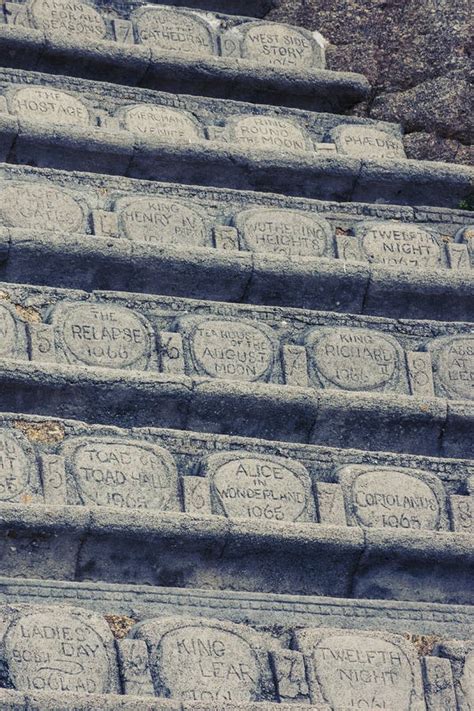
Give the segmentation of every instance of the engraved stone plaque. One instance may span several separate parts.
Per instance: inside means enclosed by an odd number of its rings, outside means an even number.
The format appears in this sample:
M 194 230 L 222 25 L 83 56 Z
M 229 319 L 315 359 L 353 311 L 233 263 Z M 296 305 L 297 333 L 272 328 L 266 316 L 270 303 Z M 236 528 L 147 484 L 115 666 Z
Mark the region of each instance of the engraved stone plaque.
M 255 325 L 248 321 L 225 319 L 200 319 L 196 321 L 189 321 L 190 327 L 187 331 L 189 348 L 192 361 L 199 374 L 229 380 L 249 381 L 266 380 L 270 377 L 276 357 L 277 349 L 275 340 L 269 330 L 264 327 Z
M 286 458 L 228 452 L 209 456 L 205 465 L 205 469 L 211 482 L 211 491 L 215 512 L 233 518 L 241 518 L 276 521 L 314 521 L 314 505 L 309 474 L 303 465 Z
M 99 40 L 105 37 L 106 33 L 105 22 L 99 13 L 90 5 L 76 0 L 31 0 L 29 7 L 29 13 L 36 28 L 49 32 L 61 35 L 65 38 L 72 36 L 84 40 Z
M 137 10 L 133 15 L 136 28 L 138 41 L 151 47 L 158 52 L 166 54 L 173 53 L 205 57 L 214 55 L 215 45 L 210 27 L 200 18 L 190 12 L 176 11 L 170 8 L 153 8 L 149 7 Z
M 8 103 L 10 111 L 18 116 L 20 120 L 24 119 L 28 120 L 39 121 L 53 125 L 89 126 L 90 120 L 88 109 L 82 102 L 71 94 L 48 87 L 36 86 L 29 86 L 14 91 L 8 95 Z
M 31 448 L 25 437 L 19 433 L 0 429 L 0 502 L 19 502 L 25 504 L 30 503 L 40 495 L 40 488 L 37 461 Z
M 65 191 L 52 186 L 29 183 L 23 183 L 5 184 L 4 188 L 0 186 L 0 220 L 3 225 L 16 228 L 63 232 L 82 232 L 84 225 L 84 216 L 83 211 L 79 203 Z
M 62 452 L 66 459 L 67 470 L 70 475 L 69 484 L 76 491 L 83 504 L 87 505 L 158 510 L 178 510 L 178 478 L 176 466 L 169 452 L 163 448 L 146 442 L 111 438 L 88 438 L 76 439 L 67 443 Z
M 337 148 L 338 152 L 355 158 L 368 159 L 405 159 L 406 157 L 402 141 L 396 136 L 380 130 L 366 126 L 356 125 L 347 125 L 338 127 L 331 132 L 332 138 Z
M 8 629 L 4 640 L 6 657 L 10 677 L 15 689 L 27 691 L 100 693 L 118 692 L 117 674 L 114 645 L 112 634 L 106 622 L 101 617 L 78 609 L 58 606 L 23 614 Z
M 201 215 L 195 208 L 175 200 L 156 197 L 125 199 L 118 202 L 116 206 L 121 232 L 130 239 L 145 242 L 159 246 L 182 246 L 187 248 L 208 246 L 209 242 L 205 221 Z
M 368 260 L 372 263 L 415 268 L 434 268 L 442 265 L 442 254 L 440 244 L 432 233 L 414 224 L 408 224 L 392 221 L 390 222 L 372 222 L 361 225 L 357 230 L 357 235 L 360 236 L 362 248 Z
M 467 334 L 435 339 L 426 346 L 432 357 L 436 394 L 450 398 L 474 400 L 474 335 Z
M 214 620 L 183 618 L 146 621 L 137 627 L 135 635 L 145 640 L 150 651 L 152 677 L 157 695 L 185 701 L 220 702 L 236 702 L 244 703 L 274 697 L 273 681 L 270 674 L 267 645 L 277 647 L 276 643 L 246 626 Z
M 0 302 L 0 357 L 12 357 L 14 356 L 19 344 L 19 329 L 15 313 L 9 305 Z
M 281 254 L 288 257 L 295 256 L 306 256 L 319 257 L 329 253 L 332 236 L 331 228 L 328 222 L 323 218 L 294 210 L 262 208 L 242 211 L 235 217 L 235 224 L 249 249 L 256 252 Z
M 61 306 L 54 310 L 53 318 L 59 349 L 68 362 L 93 366 L 119 368 L 146 368 L 152 352 L 152 333 L 150 325 L 142 316 L 127 308 L 113 304 L 87 303 L 78 303 Z
M 409 469 L 390 467 L 380 467 L 368 465 L 349 465 L 338 469 L 338 477 L 344 491 L 348 523 L 368 527 L 398 528 L 416 530 L 432 530 L 449 529 L 446 514 L 446 499 L 442 484 L 437 477 L 426 472 Z
M 242 56 L 260 64 L 280 68 L 304 69 L 314 66 L 322 66 L 321 50 L 315 41 L 308 33 L 300 31 L 290 26 L 273 23 L 249 23 L 238 28 L 243 35 L 242 46 Z
M 351 709 L 385 709 L 389 711 L 425 711 L 420 665 L 414 649 L 401 636 L 378 633 L 328 629 L 300 630 L 295 632 L 298 649 L 310 657 L 309 673 L 313 704 L 324 699 L 334 711 L 345 711 Z
M 169 108 L 164 106 L 158 106 L 143 104 L 139 104 L 126 108 L 123 113 L 123 124 L 126 129 L 138 135 L 155 138 L 159 140 L 191 143 L 200 137 L 197 125 L 190 114 L 182 110 Z
M 304 130 L 290 120 L 273 116 L 251 116 L 234 117 L 228 124 L 227 131 L 231 139 L 244 146 L 262 150 L 293 152 L 304 152 L 310 150 L 310 141 Z
M 407 391 L 404 353 L 397 341 L 391 336 L 374 330 L 345 327 L 341 328 L 324 328 L 314 331 L 307 337 L 306 342 L 309 349 L 309 361 L 312 367 L 312 376 L 320 386 L 355 391 L 375 391 L 398 390 L 402 392 Z

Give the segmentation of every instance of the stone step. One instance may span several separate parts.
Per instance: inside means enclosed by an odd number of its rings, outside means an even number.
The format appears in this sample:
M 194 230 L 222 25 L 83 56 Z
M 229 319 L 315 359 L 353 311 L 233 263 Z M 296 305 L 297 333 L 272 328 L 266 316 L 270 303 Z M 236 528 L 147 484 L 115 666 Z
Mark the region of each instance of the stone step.
M 474 281 L 471 274 L 474 261 L 472 218 L 467 211 L 350 203 L 342 204 L 243 192 L 200 188 L 91 175 L 73 174 L 0 164 L 0 239 L 1 249 L 0 280 L 92 290 L 102 288 L 240 302 L 323 309 L 394 317 L 474 320 Z
M 471 605 L 463 605 L 369 599 L 356 599 L 303 595 L 291 595 L 223 590 L 159 587 L 151 585 L 124 584 L 83 581 L 66 581 L 0 577 L 0 604 L 21 605 L 70 605 L 87 609 L 96 613 L 130 618 L 139 622 L 154 617 L 204 617 L 254 625 L 309 626 L 328 628 L 371 630 L 383 629 L 389 633 L 417 635 L 448 639 L 470 639 L 474 633 L 474 613 Z
M 5 410 L 78 418 L 115 424 L 167 426 L 278 439 L 459 457 L 470 457 L 473 439 L 462 440 L 472 424 L 472 387 L 469 379 L 473 324 L 399 320 L 361 316 L 111 292 L 84 292 L 0 283 L 3 336 L 0 369 L 0 407 Z
M 1 415 L 0 450 L 9 454 L 0 477 L 0 504 L 21 503 L 78 506 L 104 506 L 123 509 L 167 510 L 251 520 L 258 524 L 268 521 L 394 529 L 450 531 L 468 533 L 473 527 L 474 462 L 463 460 L 301 445 L 211 434 L 150 428 L 124 429 L 69 420 L 51 420 L 19 414 Z
M 357 527 L 326 524 L 259 522 L 195 513 L 114 508 L 110 507 L 12 503 L 0 505 L 0 539 L 3 575 L 9 577 L 36 578 L 181 587 L 210 587 L 215 590 L 235 589 L 260 592 L 416 601 L 472 605 L 474 585 L 474 538 L 470 533 Z
M 431 709 L 468 709 L 471 697 L 473 642 L 446 639 L 420 658 L 414 644 L 400 634 L 391 634 L 386 631 L 305 627 L 296 629 L 291 627 L 238 624 L 217 619 L 173 616 L 152 618 L 132 627 L 125 638 L 114 639 L 112 628 L 102 616 L 81 608 L 57 605 L 44 606 L 20 606 L 2 607 L 3 641 L 0 657 L 5 684 L 13 688 L 0 690 L 3 709 L 54 711 L 102 709 L 161 709 L 214 711 L 283 709 L 313 709 L 329 711 L 342 701 L 347 709 L 355 702 L 362 708 L 410 709 L 416 711 Z M 50 658 L 55 667 L 45 665 Z
M 268 12 L 279 5 L 279 0 L 150 0 L 149 5 L 161 5 L 170 6 L 178 8 L 190 8 L 198 10 L 207 10 L 211 12 L 215 12 L 228 13 L 236 15 L 243 15 L 247 17 L 263 18 Z M 128 0 L 114 0 L 113 7 L 124 12 L 128 12 L 132 4 L 138 5 L 137 0 L 132 3 Z M 112 4 L 109 0 L 96 0 L 96 7 L 110 8 Z
M 2 70 L 0 74 L 0 87 L 3 92 L 3 112 L 0 116 L 0 159 L 6 162 L 125 175 L 130 177 L 294 194 L 304 197 L 358 201 L 392 201 L 398 204 L 419 204 L 457 207 L 472 189 L 473 170 L 467 167 L 405 159 L 399 126 L 365 119 L 267 107 L 228 101 L 171 95 L 16 70 Z
M 61 12 L 53 10 L 49 0 L 33 0 L 29 3 L 6 2 L 4 15 L 0 15 L 0 60 L 3 65 L 64 75 L 76 76 L 147 88 L 297 107 L 321 111 L 342 112 L 361 100 L 368 98 L 369 84 L 363 75 L 325 70 L 325 41 L 319 33 L 271 22 L 180 8 L 154 6 L 147 3 L 95 3 L 85 3 L 61 0 Z M 88 22 L 84 22 L 84 5 L 87 9 Z
M 472 602 L 473 515 L 472 496 L 474 486 L 472 462 L 292 445 L 150 428 L 125 431 L 115 427 L 90 426 L 84 423 L 10 414 L 2 416 L 0 444 L 4 474 L 0 482 L 0 534 L 3 576 L 78 582 L 83 581 L 164 586 L 228 588 L 260 592 L 466 604 Z

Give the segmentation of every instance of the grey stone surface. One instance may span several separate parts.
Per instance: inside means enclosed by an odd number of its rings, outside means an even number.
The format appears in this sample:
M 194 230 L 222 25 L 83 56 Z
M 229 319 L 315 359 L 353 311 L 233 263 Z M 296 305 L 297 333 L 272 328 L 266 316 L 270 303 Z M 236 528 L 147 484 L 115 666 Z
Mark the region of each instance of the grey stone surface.
M 324 53 L 324 40 L 316 33 L 311 33 L 299 28 L 268 22 L 254 22 L 244 24 L 224 33 L 220 42 L 223 54 L 227 56 L 238 56 L 256 62 L 262 65 L 283 69 L 306 69 L 325 66 Z
M 116 367 L 128 369 L 148 370 L 154 353 L 154 341 L 152 329 L 146 319 L 126 308 L 109 304 L 89 304 L 74 303 L 61 305 L 55 308 L 50 319 L 56 339 L 55 346 L 58 359 L 73 364 L 103 367 Z
M 420 666 L 415 650 L 401 636 L 379 633 L 360 633 L 341 630 L 297 630 L 295 637 L 297 648 L 310 657 L 308 672 L 312 701 L 318 703 L 328 701 L 332 708 L 368 707 L 420 711 L 425 711 L 424 694 Z
M 151 699 L 134 696 L 121 696 L 113 694 L 90 694 L 51 692 L 30 692 L 24 693 L 0 689 L 0 701 L 5 711 L 92 711 L 129 711 L 143 711 L 146 707 L 146 711 L 182 711 L 181 704 L 163 699 Z M 216 711 L 209 707 L 206 711 Z M 276 710 L 273 705 L 271 711 Z M 261 711 L 267 711 L 264 707 Z M 283 711 L 293 711 L 288 709 Z
M 436 392 L 448 394 L 453 398 L 466 399 L 471 397 L 474 390 L 474 338 L 446 337 L 437 340 L 426 346 L 432 356 L 437 375 L 436 382 Z
M 69 125 L 72 115 L 66 113 L 67 123 L 52 127 L 47 121 L 48 114 L 56 119 L 58 111 L 46 105 L 45 109 L 37 102 L 30 103 L 37 119 L 26 119 L 15 113 L 6 122 L 4 134 L 9 137 L 2 158 L 8 162 L 127 175 L 131 177 L 213 185 L 342 200 L 390 200 L 403 204 L 435 204 L 454 208 L 468 196 L 472 187 L 472 171 L 443 164 L 409 161 L 402 158 L 380 158 L 379 153 L 365 150 L 363 158 L 350 157 L 332 149 L 330 134 L 338 126 L 353 126 L 371 135 L 373 128 L 394 140 L 401 138 L 397 125 L 361 119 L 262 106 L 129 89 L 16 70 L 3 70 L 0 80 L 5 92 L 17 91 L 27 82 L 28 89 L 53 92 L 68 90 L 68 94 L 82 102 L 83 114 L 88 110 L 91 117 L 90 125 Z M 150 123 L 149 110 L 158 111 L 159 106 L 180 111 L 180 122 L 187 127 L 171 131 L 160 128 L 157 135 L 152 133 L 138 136 L 130 131 L 118 130 L 117 123 L 125 110 L 140 103 L 148 117 L 144 125 L 156 127 L 156 118 Z M 208 137 L 190 142 L 191 112 Z M 10 146 L 11 135 L 16 136 L 14 147 Z
M 0 408 L 11 412 L 0 416 L 0 647 L 0 706 L 21 711 L 162 710 L 184 711 L 331 710 L 355 708 L 425 711 L 471 708 L 472 644 L 458 641 L 471 633 L 474 576 L 472 426 L 472 218 L 459 209 L 470 201 L 473 171 L 408 160 L 399 125 L 339 114 L 368 93 L 364 78 L 324 70 L 326 40 L 317 32 L 212 11 L 213 0 L 198 8 L 117 0 L 30 0 L 6 3 L 0 16 L 0 50 L 9 69 L 0 69 L 0 219 Z M 436 653 L 420 660 L 408 638 L 419 632 L 419 646 L 439 642 Z M 136 622 L 128 637 L 119 641 L 119 629 Z M 78 608 L 53 606 L 53 601 L 77 602 Z
M 212 392 L 214 382 L 228 388 L 229 396 L 234 384 L 261 384 L 263 395 L 268 384 L 288 386 L 288 398 L 293 394 L 293 369 L 288 369 L 289 347 L 294 348 L 302 360 L 296 384 L 319 398 L 314 401 L 321 411 L 335 409 L 344 418 L 348 393 L 367 394 L 364 407 L 374 415 L 380 405 L 367 399 L 367 395 L 379 395 L 384 406 L 418 410 L 418 397 L 439 412 L 448 400 L 469 402 L 472 398 L 469 382 L 469 359 L 472 325 L 462 322 L 451 324 L 438 321 L 395 321 L 388 319 L 294 309 L 274 308 L 105 291 L 89 292 L 0 284 L 5 313 L 11 333 L 23 333 L 23 340 L 5 340 L 6 356 L 18 362 L 26 357 L 42 368 L 48 364 L 67 367 L 67 373 L 80 372 L 84 366 L 90 369 L 91 377 L 106 377 L 106 369 L 131 373 L 130 385 L 141 374 L 150 373 L 151 379 L 191 378 L 196 386 L 193 394 Z M 422 354 L 425 375 L 434 379 L 436 399 L 420 385 L 416 359 L 407 359 L 407 354 Z M 174 353 L 167 344 L 169 334 L 174 334 Z M 426 352 L 433 353 L 433 370 Z M 29 348 L 26 348 L 26 331 L 29 336 Z M 454 386 L 445 386 L 452 378 Z M 15 304 L 16 312 L 7 302 Z M 328 399 L 325 392 L 333 391 Z M 301 380 L 306 371 L 308 379 Z
M 87 41 L 104 39 L 107 31 L 104 20 L 91 4 L 80 2 L 74 2 L 70 0 L 33 0 L 25 5 L 26 14 L 33 27 L 49 33 L 58 34 L 62 36 L 73 36 Z
M 451 666 L 450 661 L 431 657 L 426 657 L 421 659 L 422 668 L 425 691 L 425 696 L 426 704 L 429 710 L 444 709 L 447 711 L 455 711 L 457 707 Z
M 329 329 L 315 329 L 309 333 L 305 340 L 308 350 L 312 379 L 316 386 L 336 389 L 360 391 L 393 391 L 405 394 L 408 390 L 404 372 L 404 357 L 403 352 L 396 340 L 391 337 L 362 328 L 356 332 L 348 327 Z
M 275 690 L 267 652 L 278 649 L 277 641 L 268 636 L 256 633 L 250 628 L 227 622 L 197 618 L 167 618 L 160 620 L 152 620 L 141 623 L 133 632 L 134 636 L 145 640 L 150 650 L 150 662 L 156 695 L 190 701 L 225 703 L 230 702 L 244 703 L 275 699 Z
M 106 480 L 112 464 L 119 474 L 114 481 L 109 482 L 112 487 L 119 481 L 139 479 L 144 485 L 152 483 L 147 475 L 152 468 L 156 475 L 152 482 L 161 493 L 162 508 L 179 511 L 181 507 L 176 498 L 176 468 L 182 479 L 208 481 L 197 474 L 206 475 L 210 482 L 222 466 L 237 467 L 241 461 L 249 465 L 249 473 L 257 472 L 257 465 L 274 467 L 276 475 L 283 468 L 298 478 L 307 498 L 306 521 L 314 521 L 313 506 L 309 492 L 316 484 L 325 483 L 333 486 L 346 475 L 349 479 L 364 469 L 384 475 L 389 471 L 421 476 L 431 486 L 439 502 L 440 513 L 439 520 L 445 529 L 446 494 L 470 503 L 469 488 L 474 469 L 469 460 L 437 458 L 382 452 L 372 452 L 258 440 L 220 435 L 145 428 L 130 430 L 101 425 L 90 425 L 74 421 L 56 420 L 51 423 L 45 418 L 11 414 L 2 416 L 2 431 L 11 461 L 15 451 L 19 462 L 30 461 L 32 470 L 42 461 L 43 479 L 45 461 L 56 460 L 56 471 L 62 471 L 69 476 L 68 485 L 63 491 L 66 503 L 75 504 L 82 502 L 78 494 L 81 480 L 91 476 L 90 469 L 103 484 Z M 36 442 L 34 434 L 48 427 L 58 428 L 61 434 L 58 442 Z M 349 512 L 353 502 L 352 490 L 345 487 Z M 29 435 L 31 442 L 21 433 L 23 429 Z M 115 501 L 119 507 L 123 502 L 118 496 Z M 11 445 L 12 440 L 16 442 L 16 450 Z M 222 513 L 222 508 L 218 507 L 215 512 Z M 264 474 L 274 471 L 267 468 Z M 101 493 L 106 497 L 106 488 Z
M 76 608 L 62 607 L 9 610 L 3 614 L 3 626 L 0 652 L 3 664 L 4 682 L 16 689 L 31 691 L 98 693 L 119 692 L 119 683 L 114 642 L 110 629 L 100 616 Z
M 29 506 L 1 505 L 2 553 L 4 575 L 75 581 L 86 580 L 125 584 L 177 585 L 188 588 L 211 587 L 215 590 L 225 590 L 231 585 L 250 592 L 268 592 L 380 599 L 423 601 L 465 605 L 472 603 L 472 537 L 461 533 L 434 533 L 410 532 L 409 536 L 399 532 L 371 529 L 367 533 L 355 527 L 228 520 L 222 517 L 117 509 L 101 507 L 90 508 L 67 506 Z
M 439 234 L 413 224 L 402 224 L 395 222 L 381 222 L 377 224 L 364 223 L 358 227 L 357 235 L 360 239 L 362 251 L 371 263 L 422 269 L 436 268 L 445 263 L 444 258 L 444 246 Z
M 174 9 L 149 6 L 139 8 L 132 13 L 133 22 L 136 29 L 137 42 L 150 46 L 159 53 L 176 53 L 180 55 L 190 55 L 194 57 L 207 57 L 217 54 L 217 38 L 212 26 L 197 14 Z
M 178 489 L 178 477 L 175 463 L 169 452 L 164 448 L 141 441 L 134 442 L 124 438 L 87 438 L 75 438 L 61 449 L 61 454 L 64 458 L 69 476 L 69 487 L 66 501 L 70 503 L 82 503 L 88 506 L 94 505 L 157 510 L 179 510 Z
M 87 108 L 79 98 L 67 92 L 40 86 L 14 88 L 6 92 L 6 99 L 9 112 L 19 117 L 23 121 L 38 121 L 51 122 L 57 125 L 79 127 L 87 127 L 91 125 L 91 117 Z
M 385 133 L 377 129 L 368 128 L 364 130 L 356 126 L 342 126 L 336 128 L 332 131 L 331 136 L 339 152 L 352 157 L 359 158 L 402 159 L 406 157 L 403 145 L 401 139 L 395 136 L 389 136 Z
M 366 465 L 349 465 L 338 470 L 338 477 L 345 494 L 349 524 L 370 527 L 439 530 L 448 529 L 446 495 L 438 479 L 430 473 L 418 470 L 387 468 L 382 467 L 372 468 Z
M 8 431 L 4 430 L 1 434 L 0 443 L 0 501 L 5 502 L 39 503 L 43 502 L 37 456 L 27 439 L 20 432 L 12 430 Z
M 0 18 L 0 42 L 9 66 L 58 73 L 97 79 L 158 89 L 176 89 L 196 95 L 208 95 L 339 112 L 368 96 L 369 84 L 362 75 L 325 70 L 324 38 L 317 32 L 311 32 L 285 24 L 257 21 L 244 17 L 215 14 L 201 10 L 135 2 L 131 5 L 118 1 L 114 3 L 31 0 L 31 2 L 10 3 Z
M 291 462 L 286 459 L 267 455 L 253 456 L 243 453 L 223 453 L 210 456 L 205 463 L 205 471 L 210 480 L 214 504 L 217 513 L 232 517 L 260 520 L 299 521 L 312 521 L 315 517 L 314 499 L 311 490 L 311 481 L 307 470 L 297 462 Z
M 274 384 L 246 383 L 200 380 L 145 371 L 128 371 L 117 369 L 86 369 L 47 363 L 40 365 L 3 361 L 0 373 L 0 406 L 5 410 L 20 413 L 35 413 L 55 417 L 68 417 L 124 426 L 158 426 L 194 429 L 201 432 L 213 432 L 278 440 L 401 452 L 458 457 L 470 457 L 472 443 L 464 436 L 470 431 L 472 414 L 463 401 L 450 403 L 441 399 L 421 399 L 408 396 L 390 396 L 373 393 L 343 393 L 296 388 L 284 388 Z
M 4 708 L 44 711 L 100 709 L 161 709 L 215 711 L 245 709 L 254 711 L 302 709 L 309 707 L 322 711 L 338 708 L 341 700 L 352 706 L 371 703 L 381 707 L 421 711 L 438 708 L 440 691 L 446 701 L 449 689 L 458 693 L 461 709 L 470 708 L 468 683 L 470 643 L 448 640 L 437 647 L 437 656 L 426 656 L 420 662 L 413 645 L 400 635 L 357 629 L 318 628 L 238 624 L 216 618 L 190 617 L 184 614 L 151 618 L 134 625 L 126 638 L 114 644 L 111 631 L 100 615 L 76 607 L 15 605 L 3 608 L 0 651 L 3 673 L 8 675 L 13 689 L 2 689 L 0 699 L 10 705 Z M 144 694 L 130 694 L 127 684 L 130 677 L 137 677 L 139 671 L 150 679 Z M 161 706 L 156 706 L 151 698 L 154 694 Z M 119 673 L 124 686 L 117 688 Z M 56 666 L 44 670 L 48 661 Z M 449 703 L 444 708 L 457 708 Z M 455 681 L 453 688 L 451 665 Z

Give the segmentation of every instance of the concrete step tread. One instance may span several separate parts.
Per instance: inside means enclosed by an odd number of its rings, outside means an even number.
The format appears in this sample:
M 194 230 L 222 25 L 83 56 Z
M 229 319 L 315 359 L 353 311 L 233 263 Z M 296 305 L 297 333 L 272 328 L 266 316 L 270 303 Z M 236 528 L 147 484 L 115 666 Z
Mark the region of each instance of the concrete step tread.
M 230 191 L 161 184 L 14 167 L 0 164 L 1 207 L 0 212 L 0 280 L 11 282 L 25 282 L 90 290 L 104 288 L 230 301 L 346 311 L 394 317 L 466 320 L 474 319 L 472 265 L 474 261 L 474 231 L 470 214 L 459 210 L 418 209 L 364 204 L 341 204 Z
M 211 587 L 216 590 L 231 588 L 251 592 L 383 599 L 471 605 L 474 576 L 474 540 L 471 534 L 456 532 L 399 531 L 380 529 L 361 529 L 351 526 L 260 523 L 207 515 L 100 507 L 18 504 L 1 504 L 0 539 L 3 576 L 12 577 L 132 584 L 194 588 Z

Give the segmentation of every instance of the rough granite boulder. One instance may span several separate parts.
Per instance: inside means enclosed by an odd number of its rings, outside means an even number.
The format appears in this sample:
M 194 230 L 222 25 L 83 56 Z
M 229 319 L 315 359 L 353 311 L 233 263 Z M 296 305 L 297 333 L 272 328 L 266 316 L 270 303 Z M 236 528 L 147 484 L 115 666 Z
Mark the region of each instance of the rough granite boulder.
M 400 120 L 408 134 L 405 144 L 409 157 L 472 164 L 474 157 L 470 143 L 473 133 L 472 113 L 469 100 L 470 76 L 470 38 L 469 23 L 473 8 L 469 0 L 316 0 L 280 0 L 278 7 L 269 13 L 269 18 L 320 31 L 329 42 L 327 56 L 328 68 L 361 72 L 367 76 L 373 87 L 372 99 L 354 108 L 357 114 L 386 120 Z

